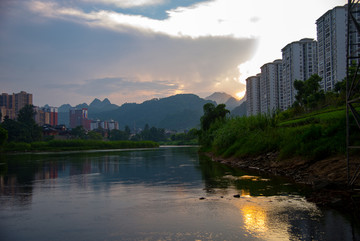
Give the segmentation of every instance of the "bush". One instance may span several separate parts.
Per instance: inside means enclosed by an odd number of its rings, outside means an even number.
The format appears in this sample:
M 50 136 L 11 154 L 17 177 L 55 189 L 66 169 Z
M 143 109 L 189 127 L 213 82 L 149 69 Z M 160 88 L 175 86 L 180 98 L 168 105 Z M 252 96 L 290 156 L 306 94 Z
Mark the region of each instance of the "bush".
M 203 143 L 206 143 L 206 148 L 212 150 L 215 154 L 227 157 L 234 156 L 239 157 L 259 155 L 270 152 L 279 152 L 279 159 L 291 158 L 296 156 L 314 160 L 318 160 L 333 155 L 344 154 L 346 150 L 345 141 L 345 114 L 344 110 L 338 110 L 328 110 L 324 113 L 316 114 L 307 114 L 307 117 L 285 122 L 278 124 L 279 116 L 264 116 L 236 117 L 213 123 L 207 132 L 202 133 Z M 352 133 L 352 138 L 356 139 L 356 135 Z

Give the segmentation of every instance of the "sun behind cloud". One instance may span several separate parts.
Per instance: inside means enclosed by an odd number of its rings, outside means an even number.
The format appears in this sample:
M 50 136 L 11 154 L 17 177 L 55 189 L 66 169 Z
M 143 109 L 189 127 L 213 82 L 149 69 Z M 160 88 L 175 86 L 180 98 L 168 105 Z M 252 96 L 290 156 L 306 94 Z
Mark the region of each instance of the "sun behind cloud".
M 245 95 L 246 91 L 245 90 L 243 91 L 237 92 L 235 98 L 238 98 L 236 99 L 241 100 Z

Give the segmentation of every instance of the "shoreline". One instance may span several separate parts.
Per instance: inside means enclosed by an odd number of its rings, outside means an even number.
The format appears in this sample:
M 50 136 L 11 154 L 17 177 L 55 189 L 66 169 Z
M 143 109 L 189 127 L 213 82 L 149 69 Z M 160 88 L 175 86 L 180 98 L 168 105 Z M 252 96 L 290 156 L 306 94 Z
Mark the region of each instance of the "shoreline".
M 305 196 L 307 200 L 316 204 L 322 207 L 328 207 L 344 211 L 355 216 L 360 219 L 360 191 L 351 189 L 347 184 L 347 166 L 346 157 L 342 156 L 336 156 L 317 161 L 307 160 L 303 158 L 294 158 L 278 161 L 278 152 L 272 152 L 255 157 L 237 158 L 232 157 L 228 158 L 217 156 L 212 153 L 203 153 L 214 161 L 237 168 L 242 169 L 256 170 L 271 175 L 286 177 L 296 183 L 307 185 L 312 189 L 311 193 Z M 359 186 L 359 179 L 357 183 Z

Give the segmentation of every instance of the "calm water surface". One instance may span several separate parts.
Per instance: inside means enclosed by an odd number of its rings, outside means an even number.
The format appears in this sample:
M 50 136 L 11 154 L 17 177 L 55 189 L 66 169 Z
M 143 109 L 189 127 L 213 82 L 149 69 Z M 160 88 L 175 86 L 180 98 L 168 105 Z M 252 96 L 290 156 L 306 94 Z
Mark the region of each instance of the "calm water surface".
M 323 210 L 303 199 L 304 188 L 290 183 L 283 179 L 266 177 L 228 167 L 198 156 L 196 148 L 183 147 L 109 152 L 97 152 L 14 155 L 0 156 L 0 240 L 37 240 L 228 240 L 360 240 L 359 228 L 347 217 L 334 210 Z M 233 197 L 240 193 L 240 198 Z

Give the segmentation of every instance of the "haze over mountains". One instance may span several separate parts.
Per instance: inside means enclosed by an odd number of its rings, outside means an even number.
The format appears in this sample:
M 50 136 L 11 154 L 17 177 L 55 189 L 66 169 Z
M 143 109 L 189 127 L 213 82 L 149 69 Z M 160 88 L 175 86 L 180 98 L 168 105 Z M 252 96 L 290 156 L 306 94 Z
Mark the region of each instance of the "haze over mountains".
M 89 105 L 85 103 L 74 106 L 77 108 L 88 108 L 88 116 L 90 119 L 109 120 L 116 120 L 119 124 L 119 128 L 122 129 L 127 125 L 133 129 L 143 128 L 147 124 L 151 126 L 179 131 L 198 127 L 200 123 L 200 118 L 203 114 L 203 105 L 207 103 L 211 103 L 215 104 L 226 103 L 227 109 L 232 110 L 241 105 L 244 101 L 238 101 L 231 96 L 225 93 L 220 93 L 218 92 L 204 99 L 194 94 L 180 94 L 159 99 L 156 98 L 151 100 L 146 101 L 140 104 L 132 103 L 126 103 L 120 106 L 111 103 L 107 98 L 102 101 L 98 99 L 94 99 Z M 64 104 L 58 108 L 59 124 L 65 124 L 67 127 L 69 123 L 69 109 L 73 107 L 68 104 Z M 240 114 L 234 112 L 235 116 Z
M 234 97 L 226 93 L 222 92 L 216 92 L 211 95 L 205 98 L 205 100 L 210 100 L 214 101 L 218 104 L 225 104 L 227 109 L 231 111 L 235 108 L 237 107 L 245 101 L 245 98 L 244 98 L 240 100 L 235 99 Z

